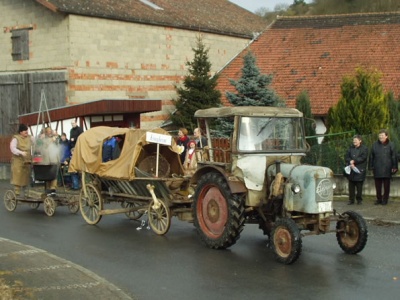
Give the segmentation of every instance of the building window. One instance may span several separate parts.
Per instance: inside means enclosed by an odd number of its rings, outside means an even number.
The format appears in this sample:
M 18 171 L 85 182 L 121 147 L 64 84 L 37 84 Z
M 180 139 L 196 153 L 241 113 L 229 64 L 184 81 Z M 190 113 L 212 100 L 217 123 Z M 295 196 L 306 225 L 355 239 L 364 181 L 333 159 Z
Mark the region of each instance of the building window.
M 29 29 L 21 29 L 17 30 L 13 30 L 12 33 L 11 40 L 12 38 L 12 55 L 13 61 L 24 60 L 29 60 Z

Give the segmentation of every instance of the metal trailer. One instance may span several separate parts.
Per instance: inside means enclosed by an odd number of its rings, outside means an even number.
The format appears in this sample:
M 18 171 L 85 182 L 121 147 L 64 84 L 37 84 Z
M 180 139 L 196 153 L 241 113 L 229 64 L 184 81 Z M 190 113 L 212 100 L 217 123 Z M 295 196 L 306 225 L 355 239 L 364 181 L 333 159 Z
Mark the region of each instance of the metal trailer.
M 33 209 L 37 209 L 42 203 L 47 216 L 54 216 L 57 207 L 62 206 L 68 206 L 70 213 L 77 213 L 79 209 L 79 193 L 67 191 L 63 183 L 63 191 L 57 191 L 56 195 L 50 195 L 46 192 L 45 187 L 40 191 L 32 186 L 35 184 L 31 184 L 24 192 L 24 195 L 17 196 L 13 190 L 6 190 L 4 197 L 4 203 L 7 210 L 12 212 L 16 209 L 18 204 L 28 204 Z M 32 164 L 33 178 L 33 183 L 36 181 L 39 182 L 50 181 L 56 179 L 61 166 L 55 164 L 51 165 Z
M 157 235 L 163 235 L 169 231 L 172 216 L 177 216 L 180 220 L 193 221 L 193 217 L 191 205 L 190 178 L 185 175 L 179 159 L 178 148 L 170 135 L 160 128 L 150 131 L 135 129 L 103 127 L 96 127 L 86 131 L 79 137 L 71 163 L 72 168 L 82 173 L 82 188 L 79 203 L 82 216 L 87 223 L 93 225 L 98 223 L 104 215 L 119 214 L 123 213 L 130 219 L 137 220 L 143 216 L 142 222 L 146 222 L 147 216 L 149 226 Z M 119 157 L 107 162 L 102 162 L 102 146 L 105 140 L 111 136 L 120 137 L 123 144 L 121 148 Z M 152 143 L 146 140 L 146 133 L 167 139 L 169 144 Z M 109 207 L 116 203 L 120 204 L 121 208 Z

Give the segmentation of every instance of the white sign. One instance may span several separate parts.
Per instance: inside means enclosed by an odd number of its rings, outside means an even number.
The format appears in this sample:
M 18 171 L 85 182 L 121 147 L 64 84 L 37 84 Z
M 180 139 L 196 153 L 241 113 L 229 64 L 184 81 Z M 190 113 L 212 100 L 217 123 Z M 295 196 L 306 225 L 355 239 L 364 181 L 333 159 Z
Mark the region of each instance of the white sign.
M 172 136 L 168 135 L 159 134 L 151 132 L 146 132 L 146 141 L 149 142 L 166 145 L 170 146 L 172 143 Z

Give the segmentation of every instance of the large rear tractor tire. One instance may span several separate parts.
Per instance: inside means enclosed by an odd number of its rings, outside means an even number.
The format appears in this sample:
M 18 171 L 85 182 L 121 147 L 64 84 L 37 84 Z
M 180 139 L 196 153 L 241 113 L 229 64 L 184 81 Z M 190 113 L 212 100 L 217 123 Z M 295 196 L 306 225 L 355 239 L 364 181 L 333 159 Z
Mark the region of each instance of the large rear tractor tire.
M 194 224 L 201 239 L 209 247 L 215 249 L 225 249 L 236 243 L 244 226 L 244 200 L 238 195 L 232 194 L 228 185 L 224 177 L 218 173 L 212 172 L 202 176 L 198 183 L 194 196 Z
M 296 223 L 291 219 L 287 218 L 283 218 L 276 221 L 274 225 L 271 233 L 272 241 L 272 245 L 277 261 L 286 264 L 291 264 L 295 262 L 299 257 L 301 253 L 302 249 L 302 241 L 300 231 Z
M 336 233 L 337 240 L 339 245 L 344 252 L 350 254 L 356 254 L 363 250 L 367 242 L 368 232 L 367 225 L 363 217 L 359 214 L 353 211 L 348 211 L 343 214 L 344 219 L 338 220 L 336 227 L 337 232 Z

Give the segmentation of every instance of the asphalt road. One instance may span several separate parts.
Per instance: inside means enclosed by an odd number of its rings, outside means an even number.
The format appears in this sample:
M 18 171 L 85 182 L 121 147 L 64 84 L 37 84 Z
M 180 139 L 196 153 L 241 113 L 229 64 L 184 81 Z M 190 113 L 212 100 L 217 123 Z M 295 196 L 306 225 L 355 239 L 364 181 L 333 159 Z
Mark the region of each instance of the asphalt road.
M 266 238 L 256 225 L 246 225 L 239 242 L 227 250 L 212 250 L 205 247 L 197 236 L 193 225 L 174 218 L 169 232 L 164 236 L 158 236 L 148 229 L 137 230 L 140 222 L 128 220 L 123 214 L 106 216 L 95 226 L 86 224 L 80 214 L 71 214 L 67 207 L 59 207 L 53 217 L 46 216 L 41 205 L 37 210 L 33 210 L 26 205 L 19 205 L 15 212 L 7 212 L 3 204 L 0 208 L 0 237 L 6 238 L 42 249 L 91 271 L 112 283 L 133 298 L 144 300 L 163 299 L 208 299 L 365 299 L 397 299 L 400 288 L 400 225 L 384 227 L 369 224 L 369 238 L 366 248 L 358 255 L 345 255 L 338 245 L 334 234 L 307 237 L 303 238 L 303 252 L 300 258 L 295 264 L 287 266 L 276 262 L 272 252 L 267 246 Z

